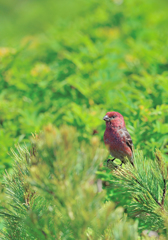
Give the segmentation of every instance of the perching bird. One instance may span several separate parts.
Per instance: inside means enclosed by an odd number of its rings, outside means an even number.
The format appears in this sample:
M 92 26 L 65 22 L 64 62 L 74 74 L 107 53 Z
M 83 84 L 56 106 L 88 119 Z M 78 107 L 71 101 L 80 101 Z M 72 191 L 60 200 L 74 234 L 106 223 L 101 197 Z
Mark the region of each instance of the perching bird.
M 133 155 L 133 145 L 131 137 L 126 128 L 123 116 L 120 113 L 116 112 L 107 112 L 103 119 L 104 120 L 106 121 L 106 129 L 104 135 L 104 141 L 105 145 L 109 148 L 110 154 L 111 154 L 113 158 L 112 160 L 113 162 L 116 158 L 121 160 L 122 163 L 125 163 L 127 159 L 130 161 L 133 166 L 134 166 L 133 160 L 134 162 Z

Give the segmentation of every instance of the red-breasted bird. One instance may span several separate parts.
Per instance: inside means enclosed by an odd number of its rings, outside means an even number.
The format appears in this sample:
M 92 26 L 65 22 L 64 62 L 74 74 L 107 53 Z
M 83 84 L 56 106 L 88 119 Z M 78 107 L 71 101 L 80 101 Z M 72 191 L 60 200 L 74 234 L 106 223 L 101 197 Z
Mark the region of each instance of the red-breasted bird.
M 103 119 L 104 120 L 106 121 L 106 129 L 104 135 L 104 141 L 105 145 L 109 148 L 110 154 L 111 154 L 113 158 L 112 161 L 116 160 L 115 159 L 115 158 L 120 159 L 122 163 L 125 163 L 127 158 L 130 161 L 133 166 L 134 166 L 133 160 L 134 162 L 133 155 L 133 145 L 131 137 L 126 128 L 123 116 L 120 113 L 116 112 L 107 112 Z

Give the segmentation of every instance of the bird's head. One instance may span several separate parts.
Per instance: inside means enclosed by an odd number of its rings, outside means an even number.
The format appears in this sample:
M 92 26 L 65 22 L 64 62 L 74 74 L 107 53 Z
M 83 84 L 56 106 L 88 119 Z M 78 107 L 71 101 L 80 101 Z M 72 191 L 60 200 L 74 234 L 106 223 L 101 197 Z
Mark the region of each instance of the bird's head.
M 120 113 L 116 112 L 107 112 L 103 119 L 104 120 L 106 121 L 106 126 L 113 127 L 119 127 L 124 128 L 125 126 L 124 118 L 123 117 Z

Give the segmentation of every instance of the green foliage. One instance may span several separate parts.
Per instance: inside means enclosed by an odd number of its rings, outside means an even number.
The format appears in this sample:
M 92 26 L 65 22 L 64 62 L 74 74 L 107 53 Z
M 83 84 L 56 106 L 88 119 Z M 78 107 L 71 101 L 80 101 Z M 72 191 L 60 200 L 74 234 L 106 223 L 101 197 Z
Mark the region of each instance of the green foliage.
M 4 230 L 1 238 L 6 240 L 11 239 L 81 239 L 95 239 L 134 240 L 138 239 L 137 227 L 138 227 L 137 221 L 128 220 L 121 207 L 115 208 L 115 204 L 111 202 L 103 204 L 104 192 L 98 193 L 97 188 L 95 174 L 96 170 L 101 162 L 106 158 L 106 152 L 101 147 L 98 139 L 93 141 L 89 144 L 79 144 L 74 129 L 65 127 L 60 130 L 60 132 L 49 125 L 40 136 L 35 136 L 32 141 L 32 147 L 30 152 L 26 147 L 22 148 L 18 145 L 17 152 L 13 151 L 15 161 L 12 174 L 6 174 L 5 179 L 5 190 L 8 197 L 8 203 L 7 207 L 1 207 L 0 213 L 4 220 Z
M 167 62 L 168 57 L 167 44 L 167 2 L 162 0 L 161 4 L 154 0 L 150 1 L 140 0 L 136 1 L 130 0 L 125 1 L 111 0 L 100 1 L 96 0 L 84 1 L 73 0 L 70 5 L 68 1 L 23 1 L 8 1 L 1 3 L 1 11 L 0 18 L 2 23 L 0 27 L 1 35 L 0 48 L 0 143 L 3 149 L 0 153 L 1 165 L 1 172 L 11 166 L 11 159 L 8 154 L 10 147 L 19 142 L 21 145 L 28 144 L 28 139 L 32 132 L 39 132 L 43 126 L 50 122 L 58 127 L 63 124 L 68 124 L 77 127 L 79 135 L 79 140 L 91 138 L 92 133 L 98 132 L 99 136 L 102 140 L 104 129 L 102 119 L 105 113 L 110 110 L 120 111 L 124 116 L 133 140 L 135 148 L 143 149 L 144 155 L 148 154 L 151 158 L 155 148 L 159 148 L 167 157 L 167 121 L 168 109 L 167 105 L 168 85 Z

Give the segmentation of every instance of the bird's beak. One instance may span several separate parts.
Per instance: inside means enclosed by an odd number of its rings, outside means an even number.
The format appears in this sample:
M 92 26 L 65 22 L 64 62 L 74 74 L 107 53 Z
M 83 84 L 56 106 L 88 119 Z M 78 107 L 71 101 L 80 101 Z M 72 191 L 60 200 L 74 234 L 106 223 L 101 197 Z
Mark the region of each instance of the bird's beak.
M 103 119 L 103 120 L 108 121 L 110 121 L 110 119 L 108 115 L 105 115 Z

